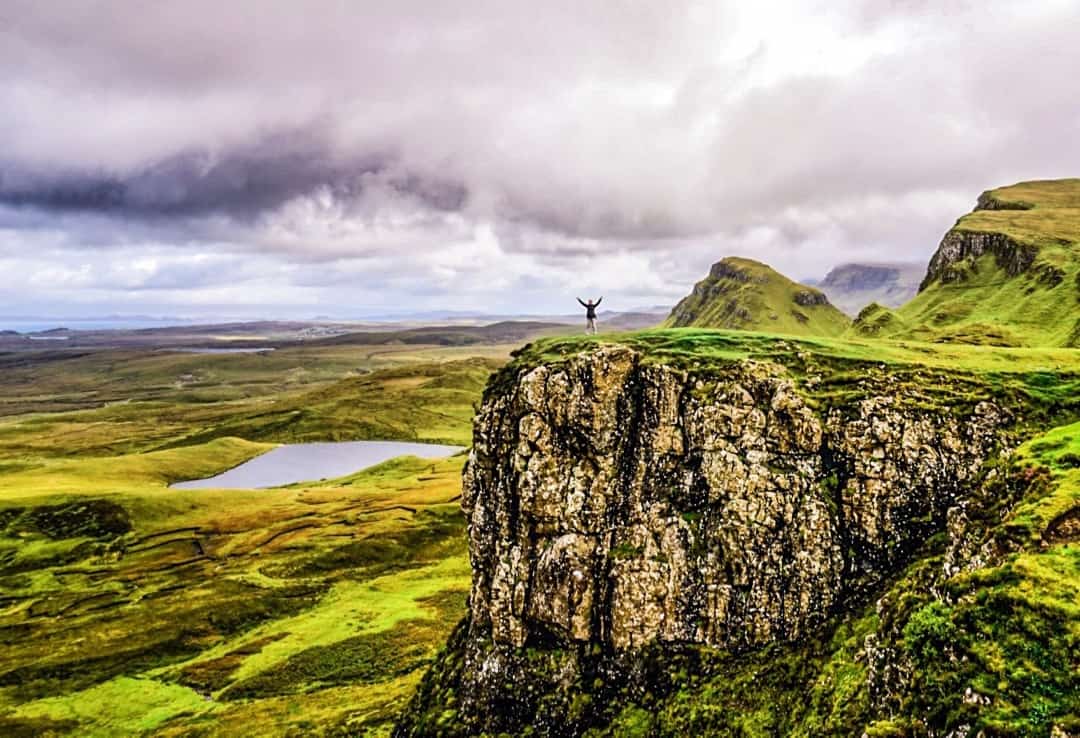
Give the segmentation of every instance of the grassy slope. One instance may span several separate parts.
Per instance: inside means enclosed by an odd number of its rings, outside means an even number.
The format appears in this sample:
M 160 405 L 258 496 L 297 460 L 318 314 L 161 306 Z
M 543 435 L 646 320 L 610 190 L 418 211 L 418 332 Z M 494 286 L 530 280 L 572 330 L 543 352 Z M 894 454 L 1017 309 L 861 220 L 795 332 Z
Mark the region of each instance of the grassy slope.
M 677 305 L 665 324 L 669 327 L 704 327 L 767 331 L 778 334 L 836 336 L 844 332 L 850 323 L 848 317 L 830 304 L 814 305 L 800 305 L 794 301 L 797 294 L 821 295 L 816 289 L 795 283 L 764 264 L 748 259 L 730 257 L 720 262 L 729 270 L 745 275 L 745 280 L 726 276 L 715 277 L 711 275 L 697 284 L 692 292 Z
M 1036 260 L 1026 273 L 1010 278 L 987 253 L 968 265 L 966 280 L 944 284 L 936 281 L 896 312 L 905 326 L 898 326 L 899 334 L 922 340 L 957 340 L 967 342 L 989 342 L 1004 345 L 1060 346 L 1075 345 L 1080 307 L 1080 179 L 1022 183 L 985 193 L 997 202 L 1027 209 L 977 210 L 959 219 L 953 231 L 1003 234 L 1017 243 L 1038 248 Z
M 698 328 L 678 328 L 604 334 L 593 336 L 584 335 L 538 341 L 513 352 L 518 361 L 558 361 L 596 346 L 617 344 L 643 351 L 649 361 L 708 363 L 714 360 L 751 359 L 775 360 L 784 363 L 785 358 L 798 358 L 799 351 L 816 357 L 895 364 L 918 364 L 961 371 L 1013 372 L 1066 370 L 1072 373 L 1080 368 L 1080 358 L 1075 350 L 1060 348 L 1017 348 L 923 343 L 911 341 L 876 341 L 868 339 L 788 336 L 749 331 L 734 331 Z
M 168 482 L 218 473 L 272 447 L 263 441 L 388 437 L 468 441 L 472 408 L 495 359 L 465 359 L 459 350 L 413 347 L 372 353 L 331 347 L 268 355 L 198 356 L 115 351 L 34 363 L 28 355 L 0 379 L 11 407 L 30 409 L 0 422 L 0 735 L 125 735 L 144 733 L 217 735 L 339 732 L 383 734 L 431 655 L 463 612 L 469 573 L 459 504 L 461 456 L 444 461 L 396 460 L 347 478 L 274 490 L 171 490 Z M 52 408 L 96 404 L 93 409 L 46 412 Z M 175 378 L 196 373 L 195 383 Z
M 252 403 L 261 398 L 275 398 L 282 393 L 301 392 L 384 369 L 483 357 L 500 362 L 516 344 L 454 348 L 406 345 L 294 347 L 266 353 L 214 355 L 135 350 L 0 352 L 0 417 L 81 409 L 95 409 L 111 405 L 159 400 L 192 405 L 227 402 Z
M 112 379 L 97 395 L 105 395 L 94 409 L 59 412 L 39 412 L 53 406 L 51 395 L 23 405 L 33 411 L 0 420 L 0 471 L 4 464 L 71 454 L 113 456 L 202 443 L 218 438 L 234 436 L 260 442 L 294 442 L 324 440 L 388 439 L 440 441 L 460 444 L 469 442 L 472 404 L 498 360 L 482 358 L 460 359 L 438 363 L 418 363 L 350 376 L 351 370 L 303 384 L 292 384 L 288 378 L 316 358 L 306 358 L 304 364 L 283 363 L 272 373 L 246 355 L 233 355 L 239 362 L 256 364 L 250 375 L 237 368 L 220 369 L 216 360 L 214 373 L 200 389 L 167 385 L 155 364 L 153 372 L 122 382 L 128 387 L 126 399 L 110 399 L 122 390 L 112 388 Z M 80 375 L 79 364 L 65 364 L 64 376 Z M 169 376 L 192 371 L 185 361 L 179 370 L 160 370 Z M 254 377 L 267 376 L 253 389 Z
M 397 368 L 343 379 L 339 373 L 294 389 L 280 377 L 297 366 L 287 360 L 265 372 L 251 356 L 252 369 L 231 371 L 219 387 L 210 379 L 200 391 L 228 395 L 223 403 L 202 400 L 161 381 L 175 375 L 166 363 L 125 380 L 132 402 L 79 412 L 41 413 L 53 400 L 47 392 L 27 401 L 34 411 L 0 423 L 0 687 L 0 734 L 128 735 L 150 729 L 162 734 L 384 734 L 435 649 L 462 613 L 469 576 L 458 504 L 460 457 L 441 463 L 402 459 L 342 480 L 270 491 L 167 490 L 169 480 L 213 474 L 269 446 L 220 436 L 238 428 L 248 436 L 276 440 L 361 427 L 349 419 L 357 403 L 369 402 L 358 416 L 384 418 L 374 433 L 400 427 L 403 437 L 432 423 L 448 441 L 464 437 L 486 365 L 470 361 Z M 934 402 L 934 384 L 970 372 L 973 401 L 993 393 L 1034 400 L 1044 419 L 1079 413 L 1080 375 L 1076 352 L 786 337 L 740 332 L 681 329 L 543 341 L 520 352 L 519 361 L 558 360 L 597 343 L 617 341 L 646 350 L 653 361 L 697 363 L 743 358 L 785 363 L 824 401 L 840 400 L 866 371 L 905 371 L 915 401 Z M 812 726 L 849 724 L 865 705 L 865 666 L 858 655 L 865 636 L 879 627 L 870 612 L 794 652 L 774 649 L 739 660 L 721 659 L 654 704 L 640 705 L 628 696 L 616 726 L 670 728 L 730 726 L 735 713 L 751 736 L 800 719 L 808 736 L 829 732 Z M 130 521 L 131 530 L 109 525 L 109 508 L 77 513 L 78 524 L 58 535 L 64 516 L 27 517 L 24 510 L 72 502 L 117 503 Z M 1042 521 L 1059 502 L 1035 502 L 1016 521 Z M 82 371 L 73 363 L 50 380 L 57 391 Z M 445 356 L 424 350 L 398 364 Z M 813 711 L 807 714 L 803 691 L 813 682 Z M 87 383 L 78 402 L 103 391 Z M 657 722 L 642 723 L 644 710 L 657 710 Z
M 182 734 L 197 728 L 209 735 L 280 734 L 312 724 L 322 728 L 348 723 L 383 727 L 409 693 L 424 664 L 462 613 L 470 573 L 462 539 L 464 522 L 457 504 L 462 457 L 436 462 L 405 458 L 342 480 L 274 491 L 138 491 L 136 478 L 127 492 L 105 497 L 85 491 L 78 500 L 118 502 L 131 518 L 132 530 L 117 536 L 88 535 L 54 538 L 56 530 L 10 529 L 0 540 L 0 578 L 5 592 L 0 624 L 4 647 L 0 665 L 0 733 L 32 735 L 50 726 L 84 735 L 128 735 L 156 727 Z M 143 482 L 152 486 L 160 476 L 149 471 Z

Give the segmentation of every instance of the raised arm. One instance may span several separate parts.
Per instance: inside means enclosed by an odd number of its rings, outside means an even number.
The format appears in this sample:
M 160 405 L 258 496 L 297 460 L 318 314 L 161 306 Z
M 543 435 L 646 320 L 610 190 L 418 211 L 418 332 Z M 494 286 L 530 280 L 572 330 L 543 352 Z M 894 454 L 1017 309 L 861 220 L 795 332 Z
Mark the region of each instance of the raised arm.
M 585 302 L 582 301 L 580 297 L 579 297 L 575 299 L 584 307 L 588 307 Z
M 594 307 L 599 306 L 603 299 L 603 296 L 601 296 L 596 302 L 594 305 Z

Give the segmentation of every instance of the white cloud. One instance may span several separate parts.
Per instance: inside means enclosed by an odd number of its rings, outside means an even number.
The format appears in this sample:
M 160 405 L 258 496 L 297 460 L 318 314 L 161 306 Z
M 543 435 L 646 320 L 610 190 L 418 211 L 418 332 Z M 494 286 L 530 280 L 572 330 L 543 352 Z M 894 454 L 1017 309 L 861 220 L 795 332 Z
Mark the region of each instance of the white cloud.
M 221 2 L 200 0 L 166 6 L 11 0 L 0 9 L 0 120 L 0 259 L 27 277 L 0 298 L 0 312 L 31 300 L 44 304 L 264 304 L 268 312 L 328 304 L 346 312 L 408 303 L 426 307 L 556 310 L 578 291 L 606 292 L 613 307 L 676 298 L 716 260 L 732 252 L 758 257 L 798 278 L 850 259 L 926 259 L 941 234 L 984 188 L 1030 178 L 1077 175 L 1080 163 L 1080 112 L 1069 73 L 1080 65 L 1075 33 L 1080 7 L 1066 0 L 1026 3 L 832 2 L 522 3 L 476 0 L 461 3 Z

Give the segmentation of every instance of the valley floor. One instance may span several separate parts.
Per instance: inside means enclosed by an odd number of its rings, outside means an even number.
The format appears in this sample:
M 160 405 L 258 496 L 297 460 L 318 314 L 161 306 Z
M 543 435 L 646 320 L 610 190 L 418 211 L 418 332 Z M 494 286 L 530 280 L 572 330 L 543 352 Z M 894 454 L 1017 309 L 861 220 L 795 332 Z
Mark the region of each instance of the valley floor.
M 0 734 L 7 736 L 252 735 L 321 734 L 385 735 L 436 651 L 462 616 L 470 577 L 459 498 L 463 454 L 441 460 L 397 459 L 347 477 L 269 490 L 174 490 L 169 482 L 215 474 L 284 442 L 386 437 L 467 444 L 472 408 L 488 375 L 509 349 L 495 346 L 461 348 L 385 347 L 284 350 L 264 355 L 171 355 L 134 351 L 0 356 L 7 369 L 0 379 L 0 709 Z

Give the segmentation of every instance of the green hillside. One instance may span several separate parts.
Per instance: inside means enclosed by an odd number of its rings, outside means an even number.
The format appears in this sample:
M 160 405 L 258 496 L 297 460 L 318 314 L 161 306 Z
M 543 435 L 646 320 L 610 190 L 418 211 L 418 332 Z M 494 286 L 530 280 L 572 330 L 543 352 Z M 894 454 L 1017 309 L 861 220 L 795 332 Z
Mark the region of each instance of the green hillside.
M 678 303 L 665 323 L 665 327 L 702 327 L 760 331 L 793 335 L 837 336 L 845 331 L 850 323 L 849 318 L 829 303 L 824 294 L 817 289 L 796 283 L 762 263 L 745 258 L 729 257 L 713 265 L 708 276 L 696 284 L 691 293 Z
M 1080 178 L 1022 183 L 985 192 L 973 212 L 961 218 L 945 236 L 931 262 L 918 296 L 898 310 L 897 332 L 882 334 L 920 340 L 1022 346 L 1080 346 Z

